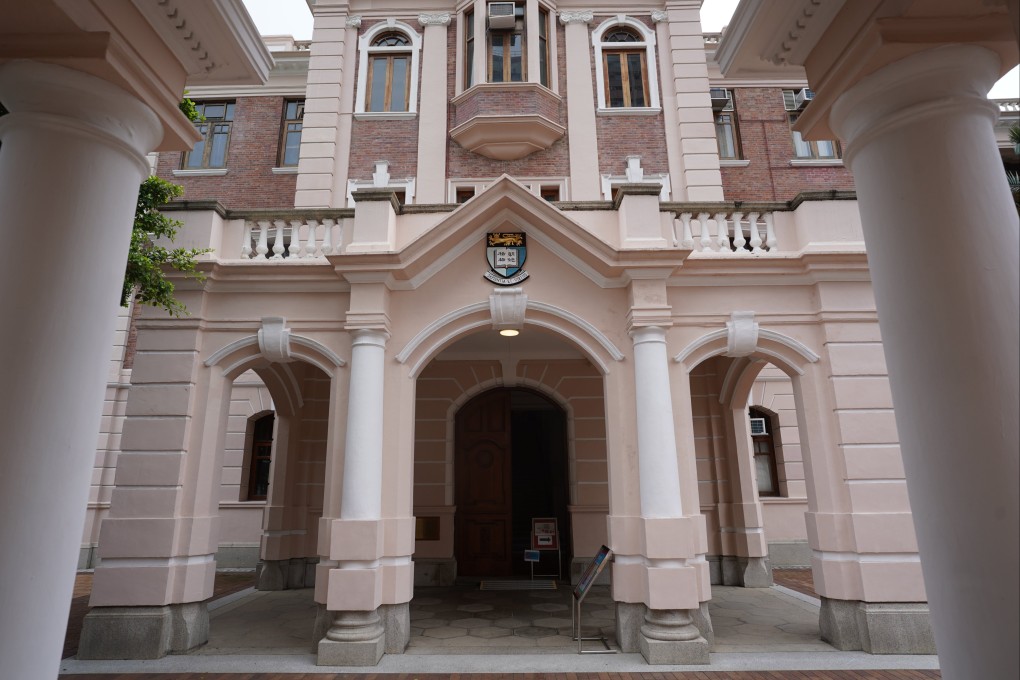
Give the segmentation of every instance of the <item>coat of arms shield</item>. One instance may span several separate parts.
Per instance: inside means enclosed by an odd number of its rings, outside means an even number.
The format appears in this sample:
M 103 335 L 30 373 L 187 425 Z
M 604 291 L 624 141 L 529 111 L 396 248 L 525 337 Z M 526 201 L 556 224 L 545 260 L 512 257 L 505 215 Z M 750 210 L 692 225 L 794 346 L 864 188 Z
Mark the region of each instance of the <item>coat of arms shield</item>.
M 486 246 L 486 255 L 490 270 L 483 275 L 489 280 L 499 285 L 511 285 L 521 282 L 529 276 L 523 268 L 527 253 L 525 233 L 511 233 L 497 232 L 487 234 Z

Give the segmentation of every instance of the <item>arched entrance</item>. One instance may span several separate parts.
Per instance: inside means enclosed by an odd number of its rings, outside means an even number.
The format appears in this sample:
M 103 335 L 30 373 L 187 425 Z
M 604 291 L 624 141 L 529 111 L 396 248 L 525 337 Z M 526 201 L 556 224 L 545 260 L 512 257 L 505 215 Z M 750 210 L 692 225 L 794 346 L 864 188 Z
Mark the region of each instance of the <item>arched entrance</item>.
M 538 573 L 560 573 L 560 565 L 570 565 L 570 533 L 566 416 L 564 410 L 537 391 L 523 388 L 497 388 L 480 394 L 462 407 L 457 414 L 455 429 L 455 500 L 456 506 L 454 548 L 458 574 L 465 577 L 504 577 L 529 573 L 529 565 L 523 560 L 525 550 L 531 548 L 532 521 L 537 518 L 555 518 L 558 531 L 557 541 L 563 559 L 552 550 L 543 551 Z

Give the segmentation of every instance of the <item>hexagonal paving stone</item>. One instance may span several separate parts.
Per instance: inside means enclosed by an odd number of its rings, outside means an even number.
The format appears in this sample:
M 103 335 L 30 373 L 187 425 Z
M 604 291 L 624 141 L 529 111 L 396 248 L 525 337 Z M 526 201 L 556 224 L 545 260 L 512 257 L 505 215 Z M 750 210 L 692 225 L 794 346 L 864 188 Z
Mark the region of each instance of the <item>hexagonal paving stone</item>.
M 478 637 L 488 639 L 508 636 L 512 635 L 512 630 L 507 628 L 503 628 L 492 626 L 489 627 L 475 628 L 469 631 L 470 636 Z
M 546 602 L 531 605 L 531 609 L 538 611 L 547 612 L 566 611 L 570 608 L 565 604 Z
M 436 617 L 436 612 L 432 611 L 422 610 L 415 610 L 411 609 L 410 616 L 413 621 L 417 620 L 430 619 Z
M 471 603 L 473 604 L 461 605 L 456 608 L 461 611 L 474 612 L 480 612 L 493 610 L 494 608 L 491 604 L 477 603 Z
M 414 597 L 410 603 L 412 607 L 419 606 L 423 606 L 436 605 L 440 604 L 444 601 L 440 598 L 420 597 Z
M 454 627 L 445 626 L 443 627 L 428 629 L 423 632 L 423 636 L 441 639 L 447 639 L 456 637 L 467 636 L 467 629 Z
M 558 631 L 554 629 L 535 626 L 526 626 L 528 627 L 514 628 L 514 635 L 519 636 L 533 638 L 539 638 L 558 635 Z
M 587 615 L 597 619 L 610 620 L 615 619 L 615 611 L 612 609 L 594 609 L 589 612 L 586 612 Z
M 560 592 L 554 591 L 534 591 L 529 593 L 530 598 L 543 599 L 556 599 L 561 598 L 566 596 Z
M 558 629 L 569 628 L 573 625 L 571 619 L 561 618 L 540 618 L 542 619 L 537 619 L 533 622 L 535 626 Z
M 503 628 L 510 628 L 510 629 L 527 626 L 530 622 L 529 620 L 516 617 L 511 617 L 509 618 L 499 619 L 495 621 L 495 626 Z
M 512 617 L 514 613 L 514 610 L 499 608 L 501 609 L 494 609 L 490 611 L 483 611 L 475 614 L 476 617 L 491 620 L 503 619 Z
M 413 621 L 413 625 L 418 628 L 427 629 L 438 628 L 448 626 L 448 621 L 441 619 L 426 619 L 418 621 L 418 620 Z
M 457 619 L 450 622 L 451 626 L 469 629 L 487 627 L 489 627 L 493 625 L 492 621 L 479 618 L 464 618 L 460 619 Z

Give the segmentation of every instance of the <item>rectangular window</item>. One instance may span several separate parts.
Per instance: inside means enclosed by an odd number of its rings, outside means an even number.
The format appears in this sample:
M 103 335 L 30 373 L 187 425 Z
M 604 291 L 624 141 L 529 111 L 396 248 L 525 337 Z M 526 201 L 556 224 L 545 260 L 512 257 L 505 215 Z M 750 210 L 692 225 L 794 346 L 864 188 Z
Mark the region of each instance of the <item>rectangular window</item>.
M 226 167 L 227 152 L 235 105 L 233 102 L 196 102 L 196 110 L 205 116 L 205 121 L 196 124 L 196 128 L 202 137 L 190 152 L 185 153 L 182 165 L 183 169 L 220 168 Z
M 280 150 L 278 163 L 280 167 L 292 167 L 298 165 L 304 109 L 304 100 L 299 101 L 286 101 L 284 108 L 284 118 L 282 126 Z
M 465 36 L 465 42 L 464 46 L 465 58 L 464 68 L 465 82 L 465 88 L 471 87 L 474 83 L 474 71 L 473 73 L 475 41 L 474 30 L 474 11 L 469 11 L 464 14 Z
M 647 90 L 647 76 L 644 51 L 615 51 L 603 50 L 603 59 L 607 103 L 610 108 L 629 107 L 648 107 Z
M 543 199 L 551 202 L 560 200 L 560 186 L 542 186 L 540 189 L 540 194 Z
M 455 192 L 455 197 L 456 203 L 461 204 L 465 203 L 469 200 L 474 197 L 475 193 L 474 187 L 458 187 Z
M 789 118 L 795 157 L 799 159 L 816 159 L 820 160 L 840 158 L 840 148 L 836 142 L 829 140 L 810 141 L 803 139 L 801 133 L 792 129 L 798 117 L 799 113 L 790 113 Z
M 737 132 L 736 118 L 734 113 L 730 112 L 724 112 L 715 114 L 715 125 L 720 159 L 727 160 L 740 159 L 739 138 Z
M 378 54 L 369 56 L 368 79 L 366 86 L 367 98 L 367 110 L 374 112 L 399 112 L 408 110 L 410 83 L 409 73 L 411 58 L 410 54 Z
M 504 82 L 523 82 L 526 77 L 525 25 L 524 9 L 523 5 L 517 5 L 515 9 L 515 25 L 513 29 L 503 30 L 489 30 L 489 82 L 497 83 Z
M 550 80 L 549 75 L 549 46 L 548 42 L 549 20 L 549 12 L 543 8 L 539 10 L 539 53 L 540 83 L 544 86 L 549 87 Z

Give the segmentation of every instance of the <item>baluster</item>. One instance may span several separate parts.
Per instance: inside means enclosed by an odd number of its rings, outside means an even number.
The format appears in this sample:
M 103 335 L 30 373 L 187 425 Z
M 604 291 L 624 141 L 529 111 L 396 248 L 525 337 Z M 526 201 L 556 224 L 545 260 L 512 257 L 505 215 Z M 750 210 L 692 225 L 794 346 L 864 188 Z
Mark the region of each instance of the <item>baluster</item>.
M 734 252 L 739 255 L 743 255 L 748 254 L 744 247 L 746 243 L 743 232 L 743 227 L 741 223 L 743 218 L 743 212 L 734 212 L 732 215 L 734 226 Z
M 321 255 L 326 256 L 332 254 L 332 234 L 333 220 L 328 218 L 322 220 L 322 222 L 324 229 L 323 239 L 321 247 Z
M 269 250 L 268 245 L 268 234 L 270 226 L 270 222 L 267 220 L 258 221 L 259 229 L 258 242 L 257 242 L 255 259 L 263 260 L 267 259 L 267 254 Z
M 691 227 L 691 223 L 692 213 L 686 212 L 680 215 L 683 226 L 681 246 L 686 249 L 693 249 L 694 242 Z
M 251 222 L 245 220 L 242 239 L 241 254 L 242 259 L 250 259 L 252 251 L 251 247 L 252 229 Z
M 766 245 L 769 252 L 778 252 L 778 244 L 776 234 L 775 234 L 773 214 L 772 212 L 766 212 L 764 216 L 766 227 Z
M 317 242 L 316 238 L 317 220 L 311 219 L 307 220 L 308 228 L 308 235 L 305 247 L 304 258 L 312 258 L 316 257 Z
M 750 244 L 752 248 L 752 254 L 759 254 L 762 252 L 761 247 L 762 243 L 757 223 L 759 212 L 750 212 L 748 215 L 750 240 Z
M 282 259 L 285 250 L 284 241 L 284 231 L 286 224 L 285 220 L 279 219 L 274 221 L 275 229 L 273 249 L 273 256 L 270 258 L 275 260 Z
M 728 225 L 726 219 L 726 212 L 720 212 L 713 215 L 717 226 L 717 243 L 719 252 L 730 252 L 729 235 Z
M 291 234 L 289 246 L 288 255 L 296 260 L 302 258 L 302 250 L 300 230 L 304 220 L 291 220 Z
M 702 252 L 709 252 L 711 249 L 711 239 L 708 227 L 708 213 L 699 213 L 697 218 L 700 228 L 700 244 Z
M 674 218 L 671 223 L 672 235 L 672 244 L 675 248 L 679 245 L 679 239 L 677 235 L 677 225 L 678 219 Z

